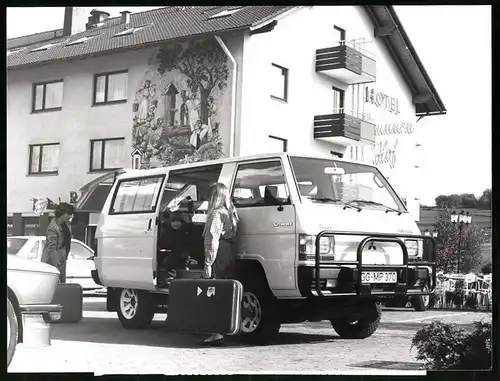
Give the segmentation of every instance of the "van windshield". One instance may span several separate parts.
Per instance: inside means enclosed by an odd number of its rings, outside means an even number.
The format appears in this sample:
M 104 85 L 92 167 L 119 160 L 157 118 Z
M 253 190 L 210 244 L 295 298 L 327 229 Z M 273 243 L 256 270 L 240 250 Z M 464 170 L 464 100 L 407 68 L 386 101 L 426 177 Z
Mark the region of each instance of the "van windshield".
M 303 199 L 307 202 L 337 202 L 348 203 L 361 208 L 381 208 L 388 207 L 402 212 L 406 211 L 405 207 L 399 199 L 389 184 L 376 168 L 361 164 L 351 163 L 326 159 L 321 159 L 297 157 L 291 157 L 291 163 L 296 178 L 299 191 Z M 343 170 L 345 174 L 337 175 L 325 173 L 325 168 L 332 168 L 333 166 Z

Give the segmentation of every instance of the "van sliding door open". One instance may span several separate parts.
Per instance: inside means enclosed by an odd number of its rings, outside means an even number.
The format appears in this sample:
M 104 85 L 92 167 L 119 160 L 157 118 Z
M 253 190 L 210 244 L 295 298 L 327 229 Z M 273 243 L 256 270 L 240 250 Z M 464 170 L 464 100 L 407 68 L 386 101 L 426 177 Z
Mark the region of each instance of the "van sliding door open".
M 102 267 L 106 270 L 100 275 L 108 286 L 131 288 L 146 290 L 155 290 L 153 275 L 156 268 L 156 253 L 157 247 L 159 202 L 162 192 L 166 174 L 145 177 L 124 179 L 119 181 L 115 188 L 109 211 L 105 216 L 106 221 L 102 225 Z

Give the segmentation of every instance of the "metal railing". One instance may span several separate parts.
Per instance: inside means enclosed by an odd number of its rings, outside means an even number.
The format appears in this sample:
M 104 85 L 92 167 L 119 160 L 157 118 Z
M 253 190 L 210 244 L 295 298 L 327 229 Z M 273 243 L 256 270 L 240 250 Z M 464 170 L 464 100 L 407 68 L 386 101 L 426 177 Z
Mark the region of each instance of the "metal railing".
M 352 48 L 366 56 L 374 60 L 376 59 L 376 54 L 366 49 L 365 46 L 374 42 L 373 40 L 368 40 L 368 41 L 364 38 L 356 38 L 358 39 L 347 40 L 343 40 L 337 41 L 337 44 L 340 45 L 344 46 L 348 46 Z
M 315 256 L 314 287 L 313 294 L 323 297 L 372 295 L 376 296 L 405 295 L 428 295 L 433 294 L 436 286 L 436 265 L 435 261 L 436 249 L 436 244 L 433 237 L 422 235 L 412 235 L 348 232 L 321 231 L 316 237 Z M 408 261 L 408 252 L 406 246 L 402 240 L 406 238 L 427 240 L 431 242 L 431 261 L 411 261 L 411 267 L 431 267 L 432 271 L 432 282 L 430 286 L 429 292 L 412 289 L 413 284 L 409 284 L 408 275 L 409 262 Z M 321 264 L 320 241 L 322 237 L 331 237 L 337 235 L 360 236 L 367 236 L 358 244 L 356 261 L 329 261 L 328 264 Z M 342 268 L 342 266 L 356 266 L 357 271 L 355 292 L 346 292 L 338 293 L 327 291 L 330 294 L 326 294 L 321 288 L 321 269 Z M 363 266 L 363 251 L 367 244 L 373 242 L 379 242 L 394 243 L 400 246 L 403 254 L 403 265 L 375 265 Z M 381 271 L 382 269 L 399 270 L 397 276 L 396 285 L 393 291 L 372 291 L 370 287 L 365 288 L 367 292 L 363 292 L 362 275 L 362 271 Z
M 345 114 L 350 115 L 359 119 L 361 119 L 365 121 L 370 121 L 372 124 L 373 122 L 369 113 L 365 113 L 348 108 L 344 107 L 339 107 L 341 108 L 333 108 L 333 114 Z

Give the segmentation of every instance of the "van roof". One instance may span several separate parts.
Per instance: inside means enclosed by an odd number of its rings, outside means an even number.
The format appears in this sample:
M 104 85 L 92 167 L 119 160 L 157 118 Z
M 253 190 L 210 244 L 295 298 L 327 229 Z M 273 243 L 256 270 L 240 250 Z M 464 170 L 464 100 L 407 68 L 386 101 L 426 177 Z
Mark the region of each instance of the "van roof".
M 289 157 L 296 157 L 316 159 L 324 159 L 369 166 L 369 165 L 349 160 L 327 156 L 323 156 L 302 154 L 292 154 L 280 152 L 278 153 L 271 153 L 243 156 L 239 156 L 214 160 L 210 160 L 178 165 L 147 169 L 125 169 L 124 173 L 118 176 L 119 179 L 159 175 L 165 174 L 170 171 L 177 170 L 222 164 L 251 160 L 275 158 L 287 159 Z

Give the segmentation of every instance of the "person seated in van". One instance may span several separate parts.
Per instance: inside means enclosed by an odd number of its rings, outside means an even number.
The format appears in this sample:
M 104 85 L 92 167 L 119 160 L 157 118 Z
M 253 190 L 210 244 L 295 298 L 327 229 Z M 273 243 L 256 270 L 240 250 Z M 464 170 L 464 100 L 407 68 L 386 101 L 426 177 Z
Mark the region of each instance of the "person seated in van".
M 167 271 L 169 278 L 174 278 L 176 274 L 176 270 L 185 268 L 187 264 L 193 262 L 190 256 L 190 252 L 189 233 L 184 219 L 181 212 L 172 212 L 168 221 L 161 235 L 158 246 L 160 250 L 166 250 L 166 257 L 159 266 Z

